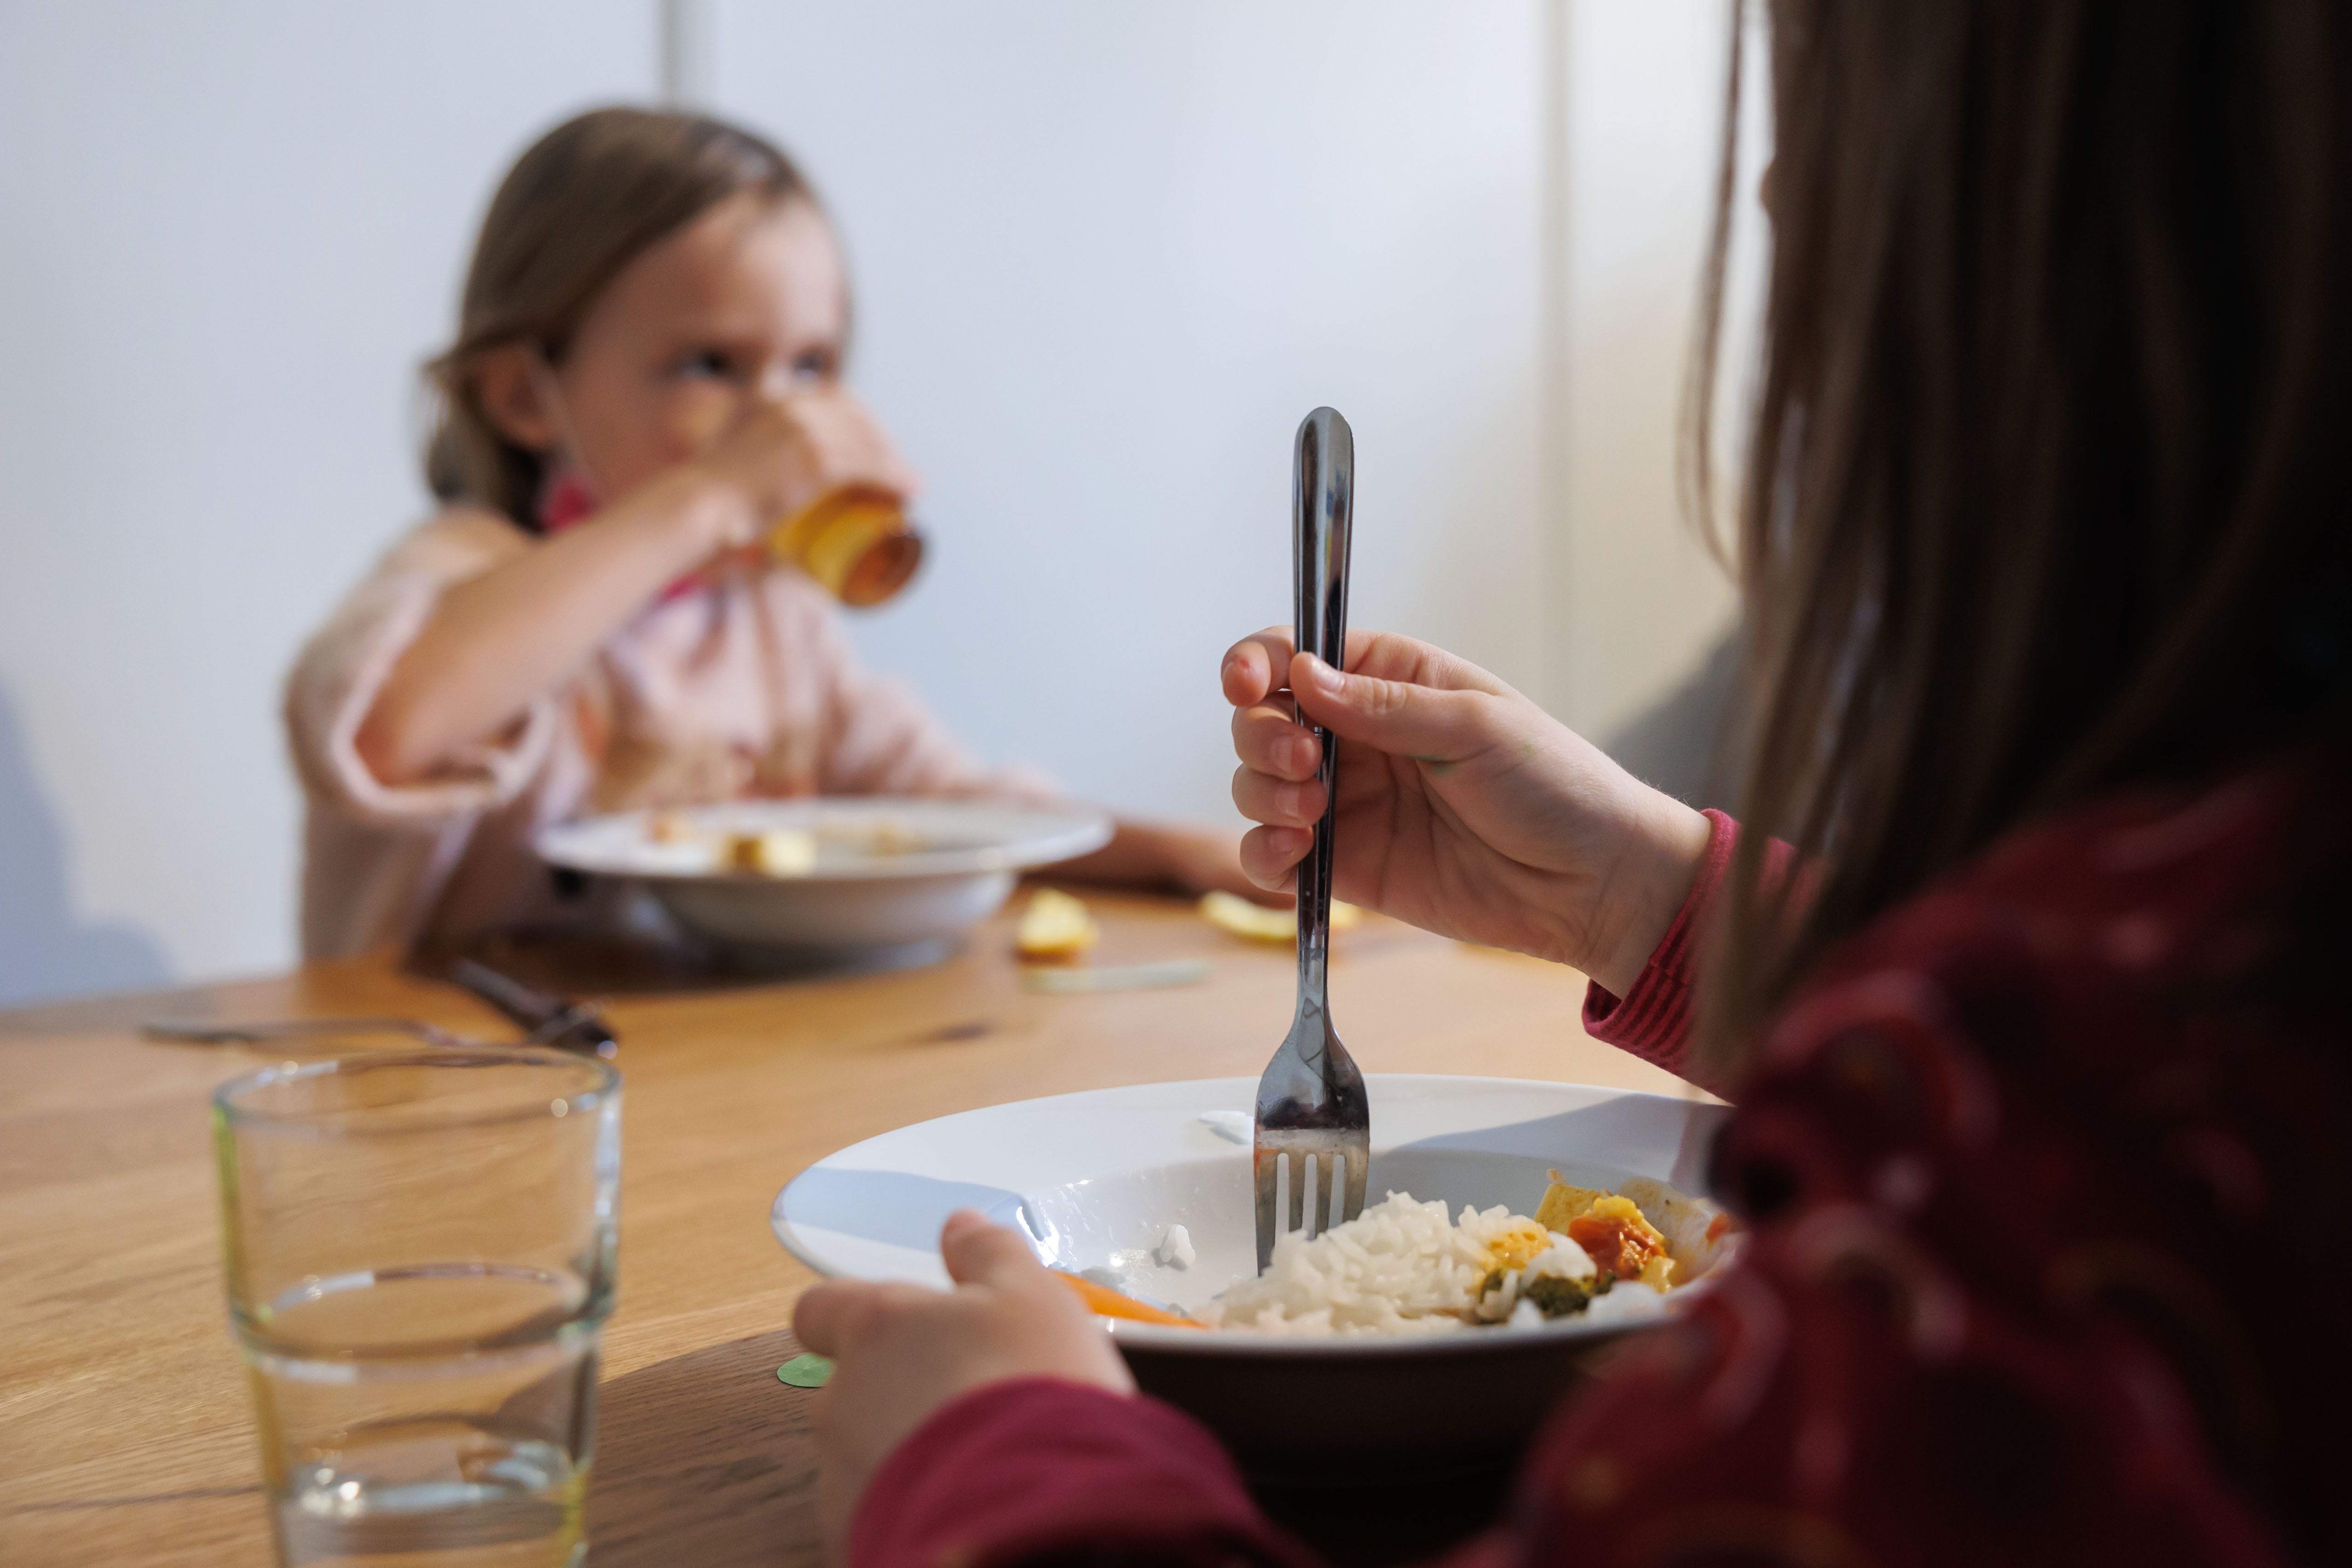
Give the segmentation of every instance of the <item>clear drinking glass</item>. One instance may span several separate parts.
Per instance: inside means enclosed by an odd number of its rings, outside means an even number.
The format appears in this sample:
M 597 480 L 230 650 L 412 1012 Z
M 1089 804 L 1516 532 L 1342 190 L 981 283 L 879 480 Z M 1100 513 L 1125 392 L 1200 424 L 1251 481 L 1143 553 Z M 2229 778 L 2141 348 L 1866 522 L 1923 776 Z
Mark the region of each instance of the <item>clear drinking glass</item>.
M 604 1063 L 551 1050 L 473 1048 L 361 1054 L 278 1066 L 229 1082 L 214 1098 L 231 1321 L 250 1370 L 279 1559 L 286 1565 L 365 1563 L 371 1568 L 534 1568 L 584 1561 L 583 1503 L 593 1452 L 599 1332 L 613 1302 L 619 1153 L 620 1078 Z

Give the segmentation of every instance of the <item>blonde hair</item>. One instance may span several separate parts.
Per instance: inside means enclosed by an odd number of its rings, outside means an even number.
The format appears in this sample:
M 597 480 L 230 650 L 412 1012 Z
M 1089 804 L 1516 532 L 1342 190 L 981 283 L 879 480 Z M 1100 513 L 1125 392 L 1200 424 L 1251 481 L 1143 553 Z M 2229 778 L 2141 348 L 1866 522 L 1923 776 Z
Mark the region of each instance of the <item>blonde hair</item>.
M 532 528 L 534 504 L 546 475 L 544 458 L 502 436 L 481 405 L 473 369 L 485 350 L 518 343 L 532 345 L 557 364 L 594 298 L 635 258 L 719 202 L 749 191 L 776 201 L 815 200 L 814 192 L 784 153 L 755 133 L 703 115 L 611 107 L 579 115 L 548 132 L 518 160 L 491 200 L 467 270 L 456 341 L 425 368 L 440 405 L 423 464 L 427 483 L 442 501 L 472 501 Z

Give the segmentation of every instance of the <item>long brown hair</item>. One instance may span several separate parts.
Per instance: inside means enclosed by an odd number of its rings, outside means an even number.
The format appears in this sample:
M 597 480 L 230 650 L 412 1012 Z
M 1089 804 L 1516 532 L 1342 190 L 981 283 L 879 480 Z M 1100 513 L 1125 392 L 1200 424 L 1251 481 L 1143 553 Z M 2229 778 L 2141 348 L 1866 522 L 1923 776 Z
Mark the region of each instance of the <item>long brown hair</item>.
M 1717 1043 L 1743 1037 L 1835 940 L 2031 818 L 2135 781 L 2198 777 L 2297 731 L 2340 704 L 2352 643 L 2352 20 L 2327 0 L 1768 0 L 1776 136 L 1766 341 L 1737 537 L 1750 637 L 1746 825 L 1708 1002 Z M 1704 497 L 1732 153 L 1731 126 L 1685 450 Z M 1801 912 L 1758 881 L 1766 834 L 1791 839 L 1821 869 Z
M 593 300 L 631 260 L 723 199 L 750 191 L 779 201 L 816 199 L 807 182 L 782 151 L 751 132 L 702 115 L 608 107 L 579 115 L 549 132 L 522 154 L 499 186 L 485 217 L 464 287 L 457 340 L 426 367 L 441 407 L 424 462 L 427 482 L 442 500 L 470 500 L 529 526 L 544 472 L 541 457 L 503 437 L 482 410 L 472 370 L 483 350 L 517 342 L 532 343 L 556 363 Z

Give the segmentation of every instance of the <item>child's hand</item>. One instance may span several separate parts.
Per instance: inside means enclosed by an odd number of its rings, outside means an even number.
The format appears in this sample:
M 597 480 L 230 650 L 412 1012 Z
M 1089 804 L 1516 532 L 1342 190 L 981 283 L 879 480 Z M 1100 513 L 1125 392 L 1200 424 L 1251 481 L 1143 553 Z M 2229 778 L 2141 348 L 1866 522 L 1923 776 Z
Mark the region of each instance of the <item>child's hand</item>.
M 736 490 L 745 503 L 743 537 L 728 542 L 747 543 L 828 490 L 852 484 L 874 488 L 905 499 L 915 492 L 919 483 L 872 416 L 851 395 L 833 387 L 748 401 L 736 418 L 697 459 L 696 468 Z
M 1268 905 L 1286 902 L 1252 881 L 1244 872 L 1234 835 L 1192 826 L 1118 820 L 1110 843 L 1088 855 L 1055 864 L 1049 874 L 1055 879 L 1164 893 L 1171 889 L 1193 897 L 1212 891 L 1228 891 Z
M 1221 671 L 1239 760 L 1233 795 L 1244 816 L 1261 824 L 1242 840 L 1242 866 L 1262 888 L 1287 888 L 1325 805 L 1317 742 L 1279 695 L 1286 685 L 1305 714 L 1339 737 L 1335 894 L 1444 933 L 1570 963 L 1623 995 L 1688 893 L 1708 841 L 1709 826 L 1697 813 L 1635 780 L 1605 755 L 1492 675 L 1431 646 L 1389 634 L 1351 635 L 1344 676 L 1311 655 L 1294 655 L 1290 632 L 1274 627 L 1233 647 Z
M 1243 867 L 1234 835 L 1183 826 L 1141 826 L 1120 823 L 1120 835 L 1134 835 L 1151 871 L 1186 894 L 1197 896 L 1213 891 L 1230 892 L 1263 903 L 1282 903 L 1250 879 Z M 1288 893 L 1287 885 L 1273 891 Z
M 802 1296 L 793 1319 L 794 1331 L 805 1347 L 835 1360 L 837 1369 L 815 1405 L 814 1426 L 820 1460 L 819 1510 L 833 1559 L 838 1562 L 856 1501 L 883 1459 L 930 1415 L 961 1394 L 991 1383 L 1036 1375 L 1090 1384 L 1118 1394 L 1133 1394 L 1134 1382 L 1102 1326 L 1014 1234 L 964 1210 L 950 1217 L 941 1234 L 941 1253 L 956 1289 L 945 1293 L 909 1285 L 830 1279 Z

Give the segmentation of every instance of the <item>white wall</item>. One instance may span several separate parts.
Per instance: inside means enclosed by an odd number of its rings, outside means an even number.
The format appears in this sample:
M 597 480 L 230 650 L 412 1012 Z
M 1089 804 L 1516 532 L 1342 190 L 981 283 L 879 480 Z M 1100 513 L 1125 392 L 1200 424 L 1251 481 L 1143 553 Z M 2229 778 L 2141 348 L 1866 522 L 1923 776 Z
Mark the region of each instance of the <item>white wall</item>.
M 121 0 L 53 0 L 0 9 L 0 700 L 12 705 L 47 826 L 18 814 L 0 828 L 19 918 L 127 923 L 149 934 L 171 973 L 194 976 L 281 965 L 292 957 L 297 815 L 275 715 L 278 679 L 300 637 L 425 499 L 411 454 L 415 367 L 448 329 L 468 234 L 500 165 L 544 122 L 584 103 L 654 90 L 655 12 L 648 0 L 416 0 L 357 7 L 273 0 L 176 7 Z M 17 931 L 0 960 L 0 999 L 145 978 L 68 943 L 41 947 Z M 55 834 L 68 879 L 69 912 L 41 887 L 42 838 Z
M 1692 598 L 1682 548 L 1612 538 L 1676 525 L 1645 413 L 1681 363 L 1667 299 L 1686 300 L 1695 243 L 1683 195 L 1711 160 L 1714 68 L 1676 56 L 1705 46 L 1706 0 L 1294 1 L 1108 6 L 1071 0 L 707 1 L 706 92 L 795 148 L 832 199 L 853 252 L 862 334 L 854 373 L 925 473 L 937 554 L 919 592 L 857 627 L 869 658 L 906 673 L 985 752 L 1042 761 L 1076 788 L 1128 809 L 1224 815 L 1227 774 L 1213 663 L 1235 633 L 1287 616 L 1288 443 L 1299 415 L 1328 400 L 1356 425 L 1360 479 L 1355 618 L 1443 640 L 1586 718 L 1605 719 L 1669 678 L 1720 605 Z M 302 635 L 423 501 L 414 469 L 414 368 L 445 334 L 470 231 L 498 173 L 536 130 L 585 102 L 650 95 L 661 71 L 654 0 L 440 0 L 333 7 L 264 0 L 186 8 L 56 1 L 0 11 L 0 998 L 275 966 L 291 959 L 297 808 L 275 721 L 277 682 Z M 1574 266 L 1546 251 L 1547 86 L 1573 88 L 1567 157 Z M 1546 344 L 1556 382 L 1608 391 L 1566 397 L 1567 444 L 1544 445 Z M 1653 99 L 1639 79 L 1698 78 L 1705 95 Z M 1701 121 L 1692 137 L 1651 143 L 1685 106 Z
M 735 0 L 717 7 L 718 105 L 775 133 L 804 161 L 830 199 L 853 255 L 860 337 L 853 373 L 922 470 L 939 548 L 920 589 L 859 630 L 873 661 L 908 671 L 959 725 L 995 751 L 1043 761 L 1073 788 L 1127 809 L 1226 816 L 1232 764 L 1214 669 L 1234 637 L 1290 616 L 1288 465 L 1297 421 L 1320 402 L 1346 414 L 1357 433 L 1358 489 L 1352 619 L 1442 640 L 1520 680 L 1536 675 L 1534 455 L 1539 125 L 1538 7 L 1527 0 L 1436 8 L 1416 0 L 1238 0 L 1108 7 L 1090 0 L 884 0 L 856 5 Z
M 1598 738 L 1610 737 L 1692 671 L 1700 652 L 1734 619 L 1734 587 L 1682 508 L 1675 460 L 1700 266 L 1713 218 L 1724 106 L 1727 8 L 1717 0 L 1567 0 L 1566 25 L 1553 38 L 1563 94 L 1555 126 L 1566 242 L 1549 259 L 1562 295 L 1552 325 L 1557 415 L 1546 426 L 1553 460 L 1547 467 L 1547 699 L 1556 713 Z M 1748 73 L 1739 200 L 1743 243 L 1735 250 L 1729 343 L 1747 342 L 1761 275 L 1754 184 L 1768 132 L 1757 72 Z M 1750 355 L 1731 353 L 1718 405 L 1727 432 L 1736 431 L 1748 384 Z

